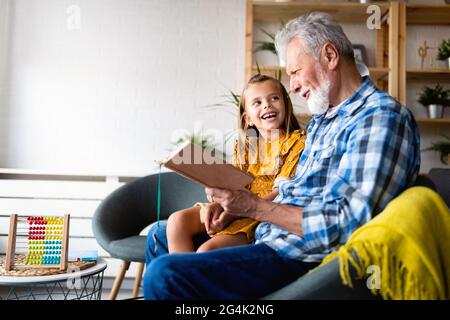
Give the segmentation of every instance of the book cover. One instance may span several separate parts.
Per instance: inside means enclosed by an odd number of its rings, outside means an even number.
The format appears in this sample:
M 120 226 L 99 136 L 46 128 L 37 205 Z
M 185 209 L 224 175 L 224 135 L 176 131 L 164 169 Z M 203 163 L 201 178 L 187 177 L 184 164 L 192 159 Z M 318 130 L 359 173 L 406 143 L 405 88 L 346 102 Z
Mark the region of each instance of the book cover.
M 175 150 L 166 160 L 161 163 L 166 167 L 185 177 L 206 187 L 210 187 L 233 190 L 242 190 L 255 179 L 252 175 L 239 169 L 228 163 L 221 157 L 215 156 L 211 149 L 201 147 L 200 145 L 194 144 L 188 141 Z

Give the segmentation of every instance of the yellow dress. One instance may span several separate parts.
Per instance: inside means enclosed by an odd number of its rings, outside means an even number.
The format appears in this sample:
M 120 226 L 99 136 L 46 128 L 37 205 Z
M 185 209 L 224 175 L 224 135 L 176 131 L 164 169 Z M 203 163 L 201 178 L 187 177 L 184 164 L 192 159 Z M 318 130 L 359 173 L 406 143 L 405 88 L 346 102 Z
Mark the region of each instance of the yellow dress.
M 235 145 L 234 159 L 233 165 L 253 175 L 256 179 L 246 188 L 260 197 L 266 196 L 272 192 L 273 188 L 278 187 L 279 181 L 290 179 L 295 173 L 300 154 L 304 148 L 306 137 L 304 130 L 295 130 L 289 135 L 285 135 L 274 141 L 266 142 L 258 148 L 252 148 L 247 144 L 244 151 L 238 152 L 238 144 Z M 250 242 L 253 240 L 255 228 L 259 222 L 249 218 L 243 218 L 234 221 L 225 229 L 215 234 L 214 236 L 226 234 L 231 235 L 241 233 L 245 233 Z

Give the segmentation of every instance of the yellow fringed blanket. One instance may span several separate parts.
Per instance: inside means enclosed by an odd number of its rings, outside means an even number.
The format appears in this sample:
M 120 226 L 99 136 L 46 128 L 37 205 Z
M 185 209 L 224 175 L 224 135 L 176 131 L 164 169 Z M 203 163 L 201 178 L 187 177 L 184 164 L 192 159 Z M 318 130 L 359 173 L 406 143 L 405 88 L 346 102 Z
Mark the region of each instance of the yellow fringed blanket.
M 339 257 L 341 277 L 344 285 L 352 286 L 349 270 L 349 263 L 356 269 L 357 278 L 368 277 L 375 280 L 373 271 L 379 270 L 379 285 L 371 288 L 372 293 L 379 294 L 385 299 L 450 299 L 450 211 L 438 194 L 430 189 L 423 187 L 415 187 L 408 189 L 388 204 L 384 211 L 353 233 L 348 242 L 336 252 L 326 257 L 322 264 L 326 263 L 335 257 Z M 350 252 L 356 253 L 357 257 L 352 256 Z

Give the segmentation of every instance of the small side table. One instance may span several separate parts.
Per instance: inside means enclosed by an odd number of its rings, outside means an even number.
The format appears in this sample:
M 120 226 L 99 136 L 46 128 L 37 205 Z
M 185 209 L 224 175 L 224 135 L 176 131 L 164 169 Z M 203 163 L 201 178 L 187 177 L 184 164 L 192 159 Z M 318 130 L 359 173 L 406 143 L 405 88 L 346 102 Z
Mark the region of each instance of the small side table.
M 0 276 L 0 300 L 100 300 L 101 298 L 104 271 L 108 265 L 103 259 L 99 258 L 96 265 L 80 271 L 60 274 L 40 276 L 21 277 L 15 276 Z

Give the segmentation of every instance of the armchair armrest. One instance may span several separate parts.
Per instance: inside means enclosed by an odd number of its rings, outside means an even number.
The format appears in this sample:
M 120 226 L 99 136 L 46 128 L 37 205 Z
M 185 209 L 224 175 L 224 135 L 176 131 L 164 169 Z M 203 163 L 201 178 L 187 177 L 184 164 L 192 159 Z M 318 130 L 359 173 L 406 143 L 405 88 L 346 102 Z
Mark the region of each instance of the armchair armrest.
M 372 295 L 369 289 L 367 288 L 365 279 L 353 279 L 353 288 L 343 285 L 339 271 L 339 258 L 335 258 L 326 264 L 318 267 L 294 282 L 263 298 L 263 300 L 325 300 L 329 299 L 338 300 L 380 300 L 381 296 Z M 352 266 L 348 266 L 351 268 L 350 272 L 353 277 L 356 275 L 355 270 Z

